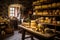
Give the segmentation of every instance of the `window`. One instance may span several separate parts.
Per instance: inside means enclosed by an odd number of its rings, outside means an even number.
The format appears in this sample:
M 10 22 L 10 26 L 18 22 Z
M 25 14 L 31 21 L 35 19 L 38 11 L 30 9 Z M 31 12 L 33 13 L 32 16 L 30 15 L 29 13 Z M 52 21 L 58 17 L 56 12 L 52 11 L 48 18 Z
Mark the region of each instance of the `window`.
M 22 9 L 20 8 L 24 8 L 22 5 L 18 4 L 11 4 L 10 6 L 9 4 L 8 11 L 8 16 L 11 17 L 17 17 L 15 18 L 20 19 L 21 11 Z
M 10 16 L 14 16 L 14 12 L 15 8 L 11 7 L 13 8 L 10 8 Z

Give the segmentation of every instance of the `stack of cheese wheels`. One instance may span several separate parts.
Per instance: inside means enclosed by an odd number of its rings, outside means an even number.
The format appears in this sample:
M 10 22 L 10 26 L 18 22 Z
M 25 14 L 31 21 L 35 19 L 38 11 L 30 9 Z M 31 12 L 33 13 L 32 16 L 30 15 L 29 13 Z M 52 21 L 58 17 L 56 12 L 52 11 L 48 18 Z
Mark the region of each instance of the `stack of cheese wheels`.
M 36 25 L 35 20 L 31 20 L 31 27 L 35 27 Z

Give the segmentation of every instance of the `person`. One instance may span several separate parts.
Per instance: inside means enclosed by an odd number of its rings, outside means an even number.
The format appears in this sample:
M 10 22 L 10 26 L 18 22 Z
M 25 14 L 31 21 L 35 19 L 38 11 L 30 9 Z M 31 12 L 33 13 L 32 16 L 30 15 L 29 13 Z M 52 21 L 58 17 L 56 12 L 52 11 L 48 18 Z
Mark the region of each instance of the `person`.
M 18 21 L 16 17 L 13 17 L 13 18 L 9 20 L 11 21 L 10 24 L 14 29 L 18 29 Z
M 21 20 L 21 25 L 24 21 L 24 17 L 22 17 Z

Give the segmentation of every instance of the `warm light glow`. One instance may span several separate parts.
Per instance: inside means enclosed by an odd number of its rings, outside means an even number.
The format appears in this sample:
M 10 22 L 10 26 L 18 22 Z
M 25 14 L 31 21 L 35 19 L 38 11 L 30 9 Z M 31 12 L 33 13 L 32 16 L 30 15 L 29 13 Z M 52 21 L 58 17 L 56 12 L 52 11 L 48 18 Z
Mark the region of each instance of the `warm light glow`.
M 14 16 L 14 9 L 16 8 L 10 8 L 10 16 Z

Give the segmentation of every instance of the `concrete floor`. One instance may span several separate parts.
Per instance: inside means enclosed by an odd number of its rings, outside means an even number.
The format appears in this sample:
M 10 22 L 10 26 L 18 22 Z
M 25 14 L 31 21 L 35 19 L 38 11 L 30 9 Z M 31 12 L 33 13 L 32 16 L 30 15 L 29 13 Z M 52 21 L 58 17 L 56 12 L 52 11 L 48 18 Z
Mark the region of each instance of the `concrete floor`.
M 22 39 L 22 35 L 23 34 L 19 33 L 19 31 L 14 31 L 14 35 L 11 36 L 4 39 L 5 40 L 22 40 L 21 37 Z M 31 40 L 31 38 L 26 38 L 28 39 L 24 39 L 27 40 Z M 34 40 L 39 40 L 35 38 L 34 38 Z M 26 35 L 26 37 L 29 36 L 31 35 Z

